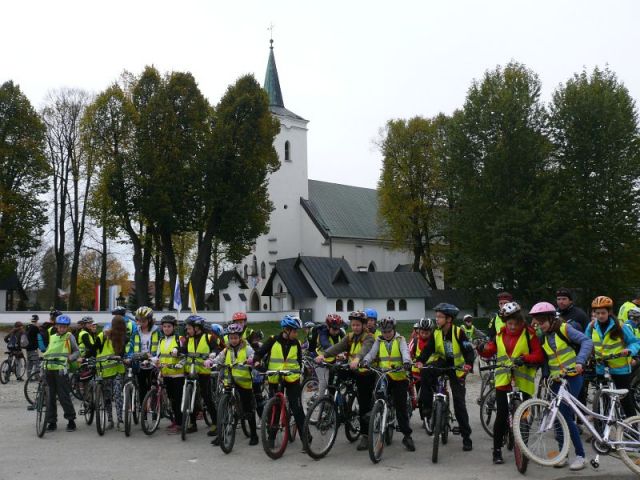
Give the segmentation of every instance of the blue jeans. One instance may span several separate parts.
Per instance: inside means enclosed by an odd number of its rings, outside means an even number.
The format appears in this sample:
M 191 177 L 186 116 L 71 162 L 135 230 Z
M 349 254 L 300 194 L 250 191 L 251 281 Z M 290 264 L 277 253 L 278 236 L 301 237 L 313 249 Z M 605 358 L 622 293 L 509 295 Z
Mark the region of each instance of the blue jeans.
M 560 405 L 559 410 L 567 422 L 569 429 L 570 437 L 575 448 L 576 456 L 580 456 L 585 457 L 585 452 L 576 423 L 574 419 L 574 412 L 568 405 L 563 402 Z M 582 375 L 578 375 L 571 377 L 567 377 L 567 383 L 566 388 L 574 397 L 578 398 L 582 388 L 583 383 L 583 379 Z M 561 448 L 564 440 L 562 432 L 559 428 L 557 438 L 557 439 Z M 560 383 L 554 382 L 551 387 L 553 392 L 556 393 L 559 389 Z

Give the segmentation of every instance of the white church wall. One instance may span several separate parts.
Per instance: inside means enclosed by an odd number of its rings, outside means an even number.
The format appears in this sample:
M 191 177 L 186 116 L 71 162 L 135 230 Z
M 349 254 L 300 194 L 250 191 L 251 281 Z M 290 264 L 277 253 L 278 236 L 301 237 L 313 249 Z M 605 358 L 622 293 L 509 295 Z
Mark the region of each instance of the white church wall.
M 247 295 L 248 290 L 239 288 L 240 286 L 234 279 L 226 289 L 220 291 L 220 308 L 225 321 L 230 321 L 234 312 L 247 312 L 247 302 L 240 299 L 240 294 L 243 293 Z M 222 294 L 228 294 L 231 299 L 227 301 Z
M 0 290 L 0 312 L 2 312 L 6 311 L 7 303 L 7 290 Z

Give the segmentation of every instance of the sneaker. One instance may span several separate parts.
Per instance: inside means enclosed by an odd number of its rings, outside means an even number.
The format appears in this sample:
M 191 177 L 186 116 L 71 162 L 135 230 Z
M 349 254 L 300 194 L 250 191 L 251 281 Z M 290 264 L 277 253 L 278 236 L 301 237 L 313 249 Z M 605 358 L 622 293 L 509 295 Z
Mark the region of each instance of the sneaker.
M 357 446 L 357 450 L 360 451 L 368 450 L 368 436 L 366 435 L 362 435 L 360 438 L 359 444 Z
M 576 456 L 576 457 L 569 467 L 570 470 L 575 471 L 581 470 L 585 468 L 585 458 L 581 456 Z
M 116 430 L 119 432 L 123 432 L 124 430 L 124 423 L 122 421 L 118 421 L 117 423 Z
M 211 445 L 218 446 L 220 445 L 220 441 L 219 437 L 215 437 L 211 442 Z
M 504 459 L 503 461 L 502 453 L 500 449 L 493 451 L 493 463 L 496 464 L 504 464 Z
M 564 458 L 562 461 L 554 465 L 554 468 L 564 468 L 568 463 L 567 458 Z
M 34 411 L 36 408 L 36 406 L 34 405 L 29 405 L 27 408 L 28 411 Z
M 256 445 L 259 443 L 259 439 L 258 439 L 257 435 L 255 435 L 250 437 L 249 445 L 252 446 Z
M 47 427 L 47 431 L 55 431 L 57 428 L 57 424 L 54 422 L 50 422 Z
M 473 447 L 472 446 L 472 440 L 469 438 L 463 438 L 463 451 L 471 451 Z
M 402 443 L 408 451 L 413 452 L 415 451 L 415 446 L 412 437 L 409 435 L 405 435 L 403 439 L 402 438 Z
M 76 424 L 74 420 L 72 419 L 71 418 L 68 422 L 66 429 L 67 432 L 72 432 L 76 431 Z
M 217 427 L 214 423 L 210 428 L 208 432 L 207 431 L 207 436 L 212 437 L 218 436 L 217 435 Z
M 167 429 L 167 434 L 171 435 L 175 435 L 179 433 L 180 433 L 180 428 L 175 424 L 171 424 Z

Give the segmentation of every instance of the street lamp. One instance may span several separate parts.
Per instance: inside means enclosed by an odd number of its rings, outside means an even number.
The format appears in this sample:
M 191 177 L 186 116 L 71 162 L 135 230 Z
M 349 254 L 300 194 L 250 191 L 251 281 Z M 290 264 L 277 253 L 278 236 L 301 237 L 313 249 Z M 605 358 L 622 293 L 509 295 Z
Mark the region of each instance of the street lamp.
M 125 304 L 125 298 L 120 292 L 120 295 L 116 298 L 117 306 L 119 307 L 123 307 Z

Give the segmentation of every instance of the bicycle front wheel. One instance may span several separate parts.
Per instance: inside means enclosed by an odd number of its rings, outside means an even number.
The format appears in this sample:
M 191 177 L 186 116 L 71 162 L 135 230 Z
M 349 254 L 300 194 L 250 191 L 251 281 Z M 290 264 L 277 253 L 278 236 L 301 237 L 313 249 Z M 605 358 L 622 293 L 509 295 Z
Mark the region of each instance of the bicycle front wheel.
M 23 389 L 25 398 L 30 405 L 35 405 L 40 381 L 40 371 L 35 371 L 30 374 L 26 381 Z
M 318 380 L 313 377 L 309 377 L 302 383 L 301 392 L 301 401 L 304 414 L 306 414 L 310 406 L 313 404 L 320 394 L 318 390 Z
M 107 414 L 104 395 L 102 383 L 95 386 L 94 398 L 94 402 L 96 415 L 96 425 L 97 433 L 101 436 L 103 436 L 106 430 L 107 418 Z
M 618 425 L 616 429 L 616 438 L 617 442 L 632 442 L 632 444 L 625 448 L 620 448 L 618 451 L 621 459 L 629 469 L 637 475 L 640 475 L 640 449 L 637 444 L 640 440 L 640 416 L 634 416 L 625 419 L 623 425 Z
M 519 473 L 523 474 L 526 472 L 528 465 L 528 458 L 523 454 L 521 449 L 518 444 L 515 443 L 513 435 L 513 414 L 521 403 L 520 399 L 517 398 L 512 401 L 511 410 L 509 417 L 509 439 L 512 443 L 516 467 Z M 528 428 L 527 419 L 524 419 L 525 424 L 520 426 L 523 437 L 523 442 L 528 443 Z
M 356 395 L 354 393 L 346 395 L 345 399 L 346 402 L 344 410 L 344 425 L 346 438 L 350 442 L 355 442 L 361 435 L 360 429 L 359 406 Z
M 439 443 L 443 428 L 444 419 L 443 417 L 445 404 L 441 401 L 435 401 L 433 408 L 433 418 L 432 423 L 433 429 L 432 462 L 436 464 L 438 460 L 439 448 Z
M 94 389 L 93 385 L 90 382 L 86 384 L 83 402 L 83 409 L 84 413 L 85 421 L 87 425 L 91 425 L 93 421 L 95 412 L 94 401 L 93 397 L 94 397 L 93 391 Z
M 181 436 L 181 440 L 185 441 L 190 420 L 192 399 L 194 393 L 192 384 L 188 384 L 185 389 L 185 393 L 184 397 L 182 401 L 182 413 Z
M 4 360 L 0 366 L 0 383 L 5 384 L 7 384 L 9 381 L 11 373 L 11 366 L 9 360 Z
M 303 435 L 303 439 L 306 439 L 307 446 L 306 450 L 310 457 L 317 460 L 327 455 L 331 449 L 336 439 L 338 430 L 338 419 L 337 410 L 332 399 L 326 395 L 318 398 L 308 409 L 305 419 Z M 345 429 L 349 428 L 345 423 Z
M 480 406 L 480 416 L 481 424 L 485 432 L 491 437 L 493 437 L 493 431 L 495 420 L 497 413 L 496 397 L 495 390 L 491 390 L 486 394 L 482 398 Z
M 158 391 L 156 387 L 152 387 L 145 396 L 142 403 L 140 418 L 141 428 L 146 435 L 152 435 L 157 429 L 159 425 L 161 417 L 162 400 L 158 394 Z
M 381 460 L 385 444 L 385 435 L 387 425 L 384 424 L 383 420 L 385 404 L 383 400 L 377 400 L 375 403 L 371 413 L 369 424 L 368 438 L 369 446 L 368 444 L 369 457 L 373 463 L 377 463 Z
M 278 459 L 283 455 L 288 443 L 289 427 L 289 421 L 284 397 L 280 395 L 276 395 L 267 401 L 263 411 L 261 429 L 262 445 L 265 452 L 271 459 Z
M 36 403 L 36 410 L 37 414 L 36 419 L 36 432 L 38 437 L 42 438 L 45 435 L 46 427 L 47 405 L 48 387 L 43 384 L 40 388 L 38 392 Z
M 561 462 L 567 456 L 570 444 L 569 429 L 566 421 L 559 411 L 555 411 L 555 420 L 552 425 L 551 417 L 554 413 L 551 408 L 550 402 L 540 399 L 531 399 L 524 402 L 518 407 L 513 415 L 513 432 L 514 440 L 521 452 L 531 460 L 543 466 L 553 466 Z M 557 439 L 562 439 L 561 443 Z
M 125 386 L 123 393 L 124 403 L 124 428 L 125 434 L 128 438 L 131 433 L 132 422 L 133 418 L 133 389 L 134 391 L 133 384 L 129 383 Z
M 24 357 L 21 357 L 16 359 L 14 364 L 16 379 L 18 380 L 22 380 L 25 374 L 26 370 L 26 361 Z
M 220 442 L 220 449 L 226 454 L 230 453 L 234 447 L 237 419 L 237 406 L 234 398 L 231 393 L 226 393 L 222 395 L 218 404 L 217 419 L 217 429 Z

